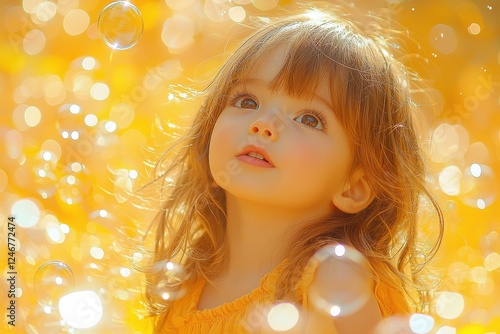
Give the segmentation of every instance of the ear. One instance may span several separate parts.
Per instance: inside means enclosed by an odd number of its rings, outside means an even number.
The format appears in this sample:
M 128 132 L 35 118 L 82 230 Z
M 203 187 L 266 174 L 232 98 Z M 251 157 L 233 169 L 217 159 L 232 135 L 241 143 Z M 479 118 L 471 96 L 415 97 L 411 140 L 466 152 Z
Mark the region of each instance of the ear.
M 332 199 L 332 203 L 339 209 L 344 212 L 352 214 L 360 212 L 368 206 L 373 200 L 374 194 L 366 179 L 364 169 L 357 169 L 351 176 L 347 182 L 342 192 L 335 194 Z

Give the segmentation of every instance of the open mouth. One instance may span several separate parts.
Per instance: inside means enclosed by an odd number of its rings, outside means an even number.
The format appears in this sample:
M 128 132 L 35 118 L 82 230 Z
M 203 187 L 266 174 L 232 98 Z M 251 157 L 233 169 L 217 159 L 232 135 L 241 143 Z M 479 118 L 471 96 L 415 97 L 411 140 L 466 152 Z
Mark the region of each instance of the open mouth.
M 256 152 L 250 151 L 252 152 L 248 152 L 247 155 L 254 158 L 268 162 L 262 154 Z
M 274 167 L 274 164 L 269 157 L 268 153 L 263 148 L 252 145 L 246 147 L 237 155 L 238 159 L 247 163 L 253 165 L 261 167 Z

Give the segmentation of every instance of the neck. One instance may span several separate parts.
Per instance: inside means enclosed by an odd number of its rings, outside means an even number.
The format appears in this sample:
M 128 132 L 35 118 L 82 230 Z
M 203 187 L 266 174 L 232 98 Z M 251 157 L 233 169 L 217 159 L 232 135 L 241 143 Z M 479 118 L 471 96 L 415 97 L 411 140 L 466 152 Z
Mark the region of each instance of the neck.
M 227 232 L 229 255 L 223 270 L 224 274 L 229 276 L 252 275 L 258 274 L 262 276 L 278 265 L 285 257 L 284 250 L 289 244 L 299 223 L 307 221 L 308 217 L 302 217 L 288 208 L 269 207 L 258 203 L 237 199 L 228 194 L 226 206 L 227 210 Z

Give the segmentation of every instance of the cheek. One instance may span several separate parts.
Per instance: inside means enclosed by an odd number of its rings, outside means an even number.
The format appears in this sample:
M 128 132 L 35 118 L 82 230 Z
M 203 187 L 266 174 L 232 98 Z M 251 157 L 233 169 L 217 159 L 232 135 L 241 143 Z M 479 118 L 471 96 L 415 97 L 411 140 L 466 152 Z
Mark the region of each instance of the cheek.
M 231 178 L 233 176 L 239 172 L 237 162 L 234 158 L 235 150 L 234 143 L 236 140 L 237 129 L 236 131 L 234 122 L 228 121 L 227 117 L 220 117 L 217 121 L 212 132 L 209 149 L 209 165 L 212 176 L 217 184 L 223 188 L 225 187 Z
M 295 167 L 297 169 L 319 181 L 327 183 L 330 180 L 335 183 L 346 175 L 351 159 L 349 151 L 345 149 L 342 145 L 337 146 L 329 142 L 320 141 L 322 142 L 309 143 L 299 142 L 294 145 L 294 156 L 292 156 L 293 162 L 291 162 Z
M 334 153 L 334 147 L 328 143 L 321 141 L 314 142 L 308 141 L 298 141 L 293 145 L 294 147 L 293 152 L 295 157 L 299 158 L 301 162 L 306 162 L 312 164 L 319 164 L 324 165 L 327 161 L 331 160 Z

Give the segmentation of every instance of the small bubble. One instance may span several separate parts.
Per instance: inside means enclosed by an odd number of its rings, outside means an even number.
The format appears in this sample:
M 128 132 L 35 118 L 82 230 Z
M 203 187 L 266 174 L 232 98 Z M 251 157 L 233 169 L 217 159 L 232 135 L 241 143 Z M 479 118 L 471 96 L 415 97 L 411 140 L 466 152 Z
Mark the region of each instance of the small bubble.
M 184 270 L 180 265 L 170 261 L 161 261 L 152 266 L 152 270 L 156 278 L 156 282 L 148 288 L 153 295 L 156 296 L 155 301 L 158 305 L 162 305 L 165 301 L 169 301 L 181 298 L 186 293 L 182 288 L 182 284 L 187 278 L 186 272 Z
M 136 6 L 127 1 L 115 1 L 103 8 L 98 19 L 98 28 L 101 39 L 111 48 L 117 50 L 125 50 L 134 46 L 140 39 L 142 35 L 144 27 L 143 19 L 140 11 Z
M 34 287 L 38 300 L 39 304 L 43 307 L 55 308 L 59 301 L 59 299 L 68 293 L 74 288 L 75 280 L 72 270 L 67 264 L 59 261 L 49 261 L 39 267 L 35 274 L 34 283 Z
M 487 8 L 490 10 L 492 10 L 492 6 L 488 5 Z
M 85 166 L 77 162 L 73 162 L 65 167 L 65 174 L 59 179 L 58 188 L 56 193 L 60 200 L 69 205 L 73 205 L 82 201 L 82 199 L 92 193 L 92 186 L 89 179 L 90 175 Z
M 83 131 L 84 129 L 84 116 L 79 105 L 75 104 L 64 104 L 59 107 L 55 120 L 55 124 L 60 133 L 63 138 L 67 135 L 69 138 L 69 134 L 76 132 Z

